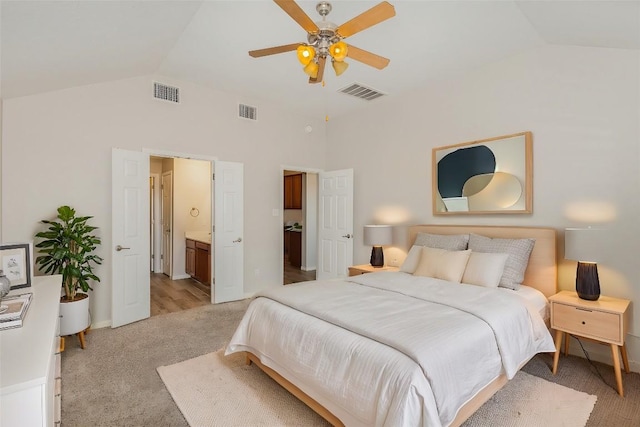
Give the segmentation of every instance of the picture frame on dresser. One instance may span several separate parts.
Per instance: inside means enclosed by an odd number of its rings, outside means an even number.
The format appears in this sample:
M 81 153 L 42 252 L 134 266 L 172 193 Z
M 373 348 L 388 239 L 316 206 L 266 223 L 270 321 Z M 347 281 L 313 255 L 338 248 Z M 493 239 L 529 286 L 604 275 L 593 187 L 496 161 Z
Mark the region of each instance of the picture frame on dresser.
M 432 150 L 432 206 L 434 215 L 504 214 L 532 214 L 533 184 L 533 167 L 532 132 L 526 131 L 518 133 L 434 148 Z
M 0 267 L 3 271 L 5 276 L 10 280 L 11 290 L 15 289 L 31 287 L 31 283 L 33 275 L 33 245 L 31 242 L 23 243 L 0 244 Z

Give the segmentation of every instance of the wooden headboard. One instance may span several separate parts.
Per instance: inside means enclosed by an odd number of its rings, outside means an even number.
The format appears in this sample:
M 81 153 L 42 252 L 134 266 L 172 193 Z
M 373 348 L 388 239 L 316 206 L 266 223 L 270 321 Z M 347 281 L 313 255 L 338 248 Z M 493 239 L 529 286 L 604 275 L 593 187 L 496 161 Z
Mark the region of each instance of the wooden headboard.
M 525 275 L 524 284 L 536 288 L 548 297 L 557 293 L 556 229 L 535 227 L 482 226 L 450 225 L 417 225 L 409 227 L 409 241 L 412 245 L 418 232 L 437 234 L 467 234 L 472 233 L 493 238 L 535 238 L 535 243 Z

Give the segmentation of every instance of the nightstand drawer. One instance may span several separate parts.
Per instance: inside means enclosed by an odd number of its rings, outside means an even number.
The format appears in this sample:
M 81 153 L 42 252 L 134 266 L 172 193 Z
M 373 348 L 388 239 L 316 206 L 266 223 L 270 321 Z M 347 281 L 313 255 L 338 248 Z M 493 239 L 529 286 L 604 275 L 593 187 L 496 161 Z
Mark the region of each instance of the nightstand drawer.
M 618 343 L 622 342 L 621 329 L 621 316 L 615 313 L 611 313 L 566 305 L 557 303 L 553 303 L 553 307 L 552 328 L 561 330 L 578 335 L 603 341 L 614 343 Z

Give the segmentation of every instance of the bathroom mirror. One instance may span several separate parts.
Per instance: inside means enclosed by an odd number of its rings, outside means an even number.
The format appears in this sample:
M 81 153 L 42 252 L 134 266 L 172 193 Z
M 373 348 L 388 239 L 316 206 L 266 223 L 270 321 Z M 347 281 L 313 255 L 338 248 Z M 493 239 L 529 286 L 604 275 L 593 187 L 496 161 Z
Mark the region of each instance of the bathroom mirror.
M 532 135 L 530 131 L 435 148 L 432 151 L 432 194 L 434 215 L 495 214 L 532 213 Z

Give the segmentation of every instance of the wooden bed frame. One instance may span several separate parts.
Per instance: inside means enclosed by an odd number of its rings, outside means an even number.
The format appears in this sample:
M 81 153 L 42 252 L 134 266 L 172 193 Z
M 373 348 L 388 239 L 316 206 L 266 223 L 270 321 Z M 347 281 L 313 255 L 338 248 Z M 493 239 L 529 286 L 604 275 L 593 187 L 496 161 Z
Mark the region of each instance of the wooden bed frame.
M 556 294 L 557 288 L 556 233 L 555 229 L 537 227 L 507 227 L 485 226 L 445 225 L 419 225 L 409 227 L 409 241 L 413 243 L 418 232 L 437 234 L 467 234 L 472 233 L 494 238 L 532 238 L 537 239 L 525 274 L 524 283 L 539 290 L 547 297 Z M 278 383 L 334 426 L 344 426 L 341 420 L 324 407 L 279 373 L 261 363 L 260 358 L 249 352 L 245 352 L 247 364 L 253 363 Z M 502 374 L 482 389 L 476 396 L 461 407 L 451 426 L 458 427 L 508 382 L 506 375 Z

